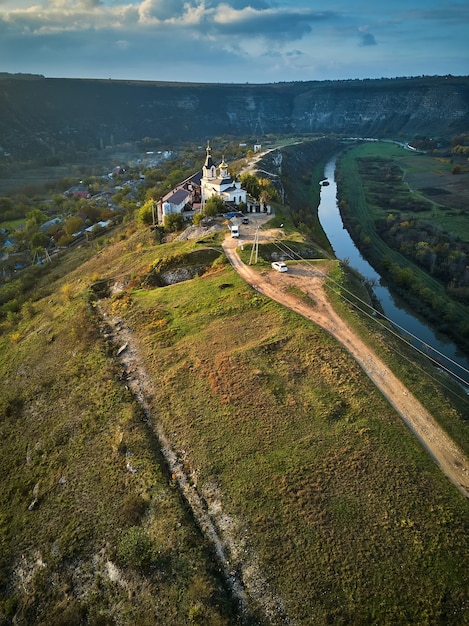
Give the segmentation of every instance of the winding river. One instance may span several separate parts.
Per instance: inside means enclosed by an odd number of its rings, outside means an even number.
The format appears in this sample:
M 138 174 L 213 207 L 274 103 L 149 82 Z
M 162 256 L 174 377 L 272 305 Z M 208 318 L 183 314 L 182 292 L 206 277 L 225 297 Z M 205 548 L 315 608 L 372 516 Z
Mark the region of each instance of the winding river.
M 318 209 L 318 214 L 321 225 L 327 236 L 337 258 L 341 260 L 347 259 L 349 266 L 355 269 L 363 276 L 371 282 L 375 296 L 380 303 L 386 317 L 394 323 L 402 335 L 419 350 L 428 356 L 431 361 L 438 363 L 451 372 L 460 383 L 469 391 L 469 358 L 458 350 L 457 346 L 447 338 L 440 334 L 435 332 L 432 328 L 398 304 L 384 283 L 382 278 L 362 256 L 344 226 L 341 217 L 337 201 L 337 188 L 335 178 L 335 169 L 337 157 L 333 157 L 326 165 L 324 175 L 329 184 L 321 186 L 320 203 Z

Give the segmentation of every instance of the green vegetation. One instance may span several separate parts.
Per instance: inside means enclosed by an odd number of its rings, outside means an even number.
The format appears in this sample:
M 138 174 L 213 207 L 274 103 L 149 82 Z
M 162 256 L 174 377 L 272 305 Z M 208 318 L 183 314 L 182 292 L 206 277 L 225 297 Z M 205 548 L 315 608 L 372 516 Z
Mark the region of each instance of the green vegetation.
M 17 300 L 0 320 L 0 431 L 2 435 L 0 518 L 0 624 L 177 624 L 234 625 L 242 621 L 223 583 L 210 545 L 197 527 L 161 454 L 157 431 L 160 427 L 170 440 L 192 487 L 202 495 L 209 510 L 220 510 L 236 550 L 228 557 L 255 562 L 260 574 L 253 584 L 279 598 L 292 622 L 299 624 L 463 624 L 467 604 L 468 502 L 454 488 L 346 351 L 321 329 L 248 287 L 225 261 L 218 235 L 196 241 L 173 241 L 162 245 L 149 227 L 130 222 L 115 229 L 112 238 L 102 236 L 47 266 L 23 272 L 15 299 L 4 295 L 3 306 Z M 388 338 L 337 297 L 337 286 L 330 293 L 341 313 L 381 352 L 464 449 L 469 448 L 463 407 L 434 379 L 393 353 Z M 337 262 L 321 260 L 321 233 L 305 222 L 308 193 L 305 177 L 301 224 L 316 237 L 314 244 L 295 228 L 294 208 L 287 206 L 272 221 L 276 227 L 282 219 L 290 246 L 310 251 L 318 266 L 331 269 L 335 282 L 367 299 L 362 283 Z M 146 397 L 151 417 L 144 413 L 131 392 L 132 384 L 116 354 L 121 345 L 110 342 L 111 324 L 129 327 L 152 386 Z M 249 624 L 283 624 L 283 615 L 266 617 L 254 596 Z M 160 288 L 163 272 L 192 269 L 194 279 Z M 268 245 L 259 249 L 264 260 L 275 251 Z
M 409 351 L 395 334 L 393 329 L 383 320 L 379 320 L 379 326 L 374 317 L 370 318 L 368 309 L 363 303 L 374 305 L 370 298 L 370 293 L 359 274 L 351 270 L 345 264 L 339 263 L 329 275 L 332 280 L 326 283 L 328 294 L 335 307 L 347 322 L 409 388 L 412 392 L 467 454 L 469 454 L 469 434 L 466 417 L 468 405 L 467 397 L 463 389 L 443 374 L 439 374 L 435 369 L 429 366 L 425 358 L 419 358 L 415 351 Z M 357 314 L 358 310 L 364 310 L 365 315 Z
M 422 175 L 416 173 L 426 159 L 427 168 L 426 181 L 436 180 L 442 163 L 433 155 L 403 155 L 403 150 L 388 144 L 366 144 L 348 152 L 340 159 L 337 178 L 341 210 L 344 221 L 361 251 L 380 272 L 389 279 L 391 285 L 404 298 L 411 303 L 413 309 L 427 317 L 442 331 L 453 337 L 463 347 L 469 345 L 468 304 L 469 278 L 465 269 L 469 258 L 469 244 L 466 213 L 465 227 L 460 229 L 461 215 L 456 215 L 445 205 L 440 205 L 426 197 L 423 191 L 415 192 L 408 188 L 412 180 L 422 180 Z
M 287 203 L 281 208 L 282 220 L 293 230 L 298 231 L 309 240 L 313 242 L 327 255 L 332 254 L 332 250 L 318 219 L 316 208 L 319 203 L 319 182 L 323 177 L 325 164 L 331 156 L 339 150 L 340 144 L 333 139 L 322 138 L 302 143 L 300 150 L 298 146 L 287 146 L 282 151 L 282 173 L 281 178 Z
M 1 370 L 2 493 L 0 497 L 1 525 L 1 622 L 7 624 L 14 613 L 19 624 L 57 624 L 65 602 L 72 604 L 83 623 L 132 624 L 160 623 L 185 625 L 194 604 L 199 602 L 208 624 L 231 624 L 229 603 L 210 560 L 210 553 L 167 474 L 154 433 L 147 428 L 137 403 L 119 380 L 120 370 L 109 346 L 102 339 L 92 307 L 87 306 L 87 288 L 96 278 L 95 259 L 74 271 L 73 264 L 83 262 L 81 250 L 71 254 L 69 270 L 63 278 L 55 278 L 52 271 L 40 285 L 33 304 L 12 323 L 4 323 L 0 340 Z M 66 623 L 79 623 L 70 617 Z
M 460 619 L 459 603 L 465 595 L 463 570 L 458 554 L 466 548 L 465 523 L 467 504 L 443 478 L 436 467 L 354 363 L 326 334 L 251 290 L 229 269 L 163 290 L 134 290 L 110 303 L 112 311 L 124 314 L 138 337 L 143 358 L 159 384 L 152 402 L 163 424 L 184 452 L 187 469 L 196 472 L 199 486 L 216 484 L 227 510 L 243 521 L 270 581 L 285 603 L 288 612 L 301 623 L 340 623 L 344 621 L 391 623 L 398 621 L 436 620 L 452 606 Z M 454 410 L 442 400 L 441 405 L 454 418 Z M 446 601 L 441 599 L 441 584 L 446 588 Z M 451 510 L 452 530 L 446 525 Z M 431 397 L 439 394 L 432 385 Z

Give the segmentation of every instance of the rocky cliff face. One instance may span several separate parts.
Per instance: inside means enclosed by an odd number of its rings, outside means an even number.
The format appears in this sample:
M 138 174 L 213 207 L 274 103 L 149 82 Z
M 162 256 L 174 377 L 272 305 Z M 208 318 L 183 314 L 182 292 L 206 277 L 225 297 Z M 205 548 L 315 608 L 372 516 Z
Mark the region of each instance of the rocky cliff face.
M 446 136 L 469 129 L 469 77 L 436 77 L 408 79 L 291 83 L 267 85 L 218 85 L 55 79 L 38 78 L 38 80 L 0 79 L 0 156 L 5 152 L 24 157 L 56 154 L 63 150 L 96 148 L 148 137 L 158 138 L 163 142 L 201 141 L 217 135 L 257 136 L 286 133 L 328 133 L 410 139 L 416 135 Z

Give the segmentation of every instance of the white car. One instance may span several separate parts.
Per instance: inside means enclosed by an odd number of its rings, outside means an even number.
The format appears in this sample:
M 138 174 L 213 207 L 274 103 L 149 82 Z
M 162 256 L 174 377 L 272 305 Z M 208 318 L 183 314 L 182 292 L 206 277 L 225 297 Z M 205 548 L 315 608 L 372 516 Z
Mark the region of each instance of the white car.
M 279 261 L 280 262 L 272 262 L 271 266 L 272 266 L 273 269 L 279 272 L 286 272 L 288 269 L 287 265 L 283 262 Z

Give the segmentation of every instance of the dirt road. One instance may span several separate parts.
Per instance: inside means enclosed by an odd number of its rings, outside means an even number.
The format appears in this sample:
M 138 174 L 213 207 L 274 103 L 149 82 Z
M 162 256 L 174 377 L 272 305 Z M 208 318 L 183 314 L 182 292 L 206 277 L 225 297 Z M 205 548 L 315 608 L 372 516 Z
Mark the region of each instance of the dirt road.
M 242 239 L 238 240 L 227 237 L 224 242 L 223 248 L 234 269 L 252 286 L 259 292 L 288 307 L 320 326 L 336 338 L 355 359 L 360 366 L 399 414 L 407 425 L 431 455 L 441 469 L 465 497 L 469 497 L 469 462 L 463 453 L 429 413 L 377 355 L 371 350 L 337 314 L 328 300 L 324 291 L 322 274 L 314 275 L 314 269 L 291 266 L 287 273 L 280 273 L 270 270 L 259 272 L 244 264 L 237 253 L 237 246 L 250 243 L 257 224 L 255 217 L 249 229 L 241 230 Z M 311 305 L 295 296 L 287 290 L 293 285 L 311 297 Z M 260 240 L 267 239 L 279 233 L 260 231 Z

